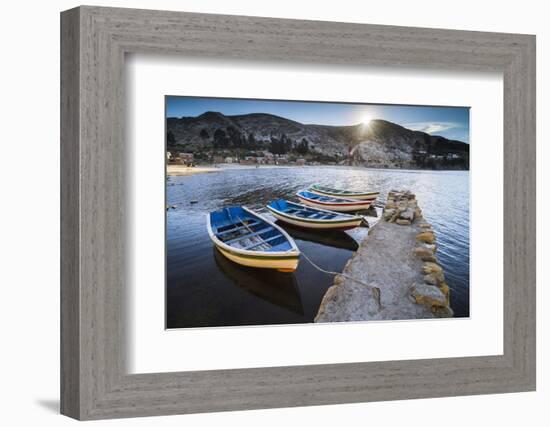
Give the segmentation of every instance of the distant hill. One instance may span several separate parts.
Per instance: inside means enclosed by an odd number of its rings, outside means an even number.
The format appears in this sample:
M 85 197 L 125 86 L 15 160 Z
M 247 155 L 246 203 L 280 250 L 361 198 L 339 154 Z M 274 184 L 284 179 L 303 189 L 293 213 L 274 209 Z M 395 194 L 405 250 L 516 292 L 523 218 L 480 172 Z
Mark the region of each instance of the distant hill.
M 335 126 L 304 124 L 274 115 L 261 113 L 227 116 L 218 112 L 207 112 L 197 117 L 167 118 L 167 133 L 168 149 L 177 152 L 193 152 L 198 159 L 218 154 L 238 153 L 242 155 L 259 151 L 269 151 L 275 154 L 291 154 L 324 163 L 350 163 L 372 167 L 441 169 L 469 169 L 469 145 L 463 142 L 408 129 L 394 123 L 382 120 L 373 120 L 369 125 Z

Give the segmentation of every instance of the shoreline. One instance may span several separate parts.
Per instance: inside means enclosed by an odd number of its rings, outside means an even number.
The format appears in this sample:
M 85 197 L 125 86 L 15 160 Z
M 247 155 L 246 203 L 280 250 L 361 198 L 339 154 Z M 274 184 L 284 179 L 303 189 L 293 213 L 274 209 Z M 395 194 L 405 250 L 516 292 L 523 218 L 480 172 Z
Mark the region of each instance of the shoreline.
M 281 168 L 332 168 L 354 170 L 364 170 L 385 171 L 409 173 L 430 172 L 440 173 L 449 172 L 469 172 L 469 170 L 449 169 L 445 170 L 427 169 L 413 169 L 391 168 L 384 168 L 368 167 L 353 165 L 328 165 L 324 164 L 318 165 L 253 165 L 233 164 L 219 163 L 221 164 L 201 165 L 190 167 L 183 165 L 178 165 L 168 164 L 166 167 L 166 176 L 189 176 L 197 174 L 220 172 L 234 170 L 270 169 Z
M 435 237 L 432 227 L 423 217 L 414 195 L 407 191 L 389 191 L 382 216 L 376 225 L 371 228 L 357 250 L 346 264 L 341 275 L 336 276 L 331 287 L 325 293 L 314 321 L 314 323 L 352 321 L 420 319 L 453 317 L 454 313 L 450 307 L 450 290 L 445 281 L 443 269 L 437 261 Z
M 200 166 L 190 167 L 183 165 L 174 165 L 168 164 L 166 167 L 166 176 L 187 176 L 204 173 L 210 173 L 219 171 L 217 168 L 213 167 Z
M 220 163 L 222 164 L 205 165 L 201 165 L 190 167 L 183 165 L 178 165 L 168 164 L 166 167 L 166 172 L 167 176 L 188 176 L 197 174 L 221 172 L 233 170 L 243 170 L 264 169 L 287 168 L 317 167 L 319 166 L 308 166 L 286 165 L 256 165 L 230 164 Z

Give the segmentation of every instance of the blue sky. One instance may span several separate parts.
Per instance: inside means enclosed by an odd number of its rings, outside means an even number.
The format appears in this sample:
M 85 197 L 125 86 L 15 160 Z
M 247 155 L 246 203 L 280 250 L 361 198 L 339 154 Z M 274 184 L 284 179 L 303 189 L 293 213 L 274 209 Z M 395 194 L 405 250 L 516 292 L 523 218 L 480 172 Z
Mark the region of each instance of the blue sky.
M 418 130 L 432 134 L 469 143 L 469 107 L 451 107 L 396 105 L 314 102 L 260 100 L 219 98 L 184 97 L 166 96 L 166 113 L 167 117 L 197 116 L 207 111 L 213 111 L 220 112 L 226 115 L 235 115 L 253 113 L 267 113 L 276 115 L 306 124 L 343 125 L 353 125 L 373 119 L 381 119 L 393 122 L 413 130 Z

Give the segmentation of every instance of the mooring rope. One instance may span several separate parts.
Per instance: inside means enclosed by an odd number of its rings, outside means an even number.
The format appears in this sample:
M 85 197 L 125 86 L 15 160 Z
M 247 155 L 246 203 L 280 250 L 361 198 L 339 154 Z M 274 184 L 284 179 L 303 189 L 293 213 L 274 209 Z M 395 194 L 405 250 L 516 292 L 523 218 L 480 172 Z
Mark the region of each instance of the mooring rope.
M 331 275 L 338 276 L 339 275 L 348 279 L 354 281 L 363 285 L 370 289 L 371 289 L 373 296 L 377 303 L 380 310 L 382 307 L 381 300 L 381 296 L 380 289 L 367 283 L 353 277 L 345 274 L 332 271 L 326 270 L 322 268 L 315 263 L 301 250 L 300 253 L 314 268 L 323 273 Z M 260 216 L 269 221 L 269 220 L 262 215 L 257 209 L 256 213 Z
M 361 284 L 371 289 L 373 295 L 378 305 L 379 309 L 382 309 L 380 290 L 378 287 L 369 284 L 346 274 L 332 271 L 326 270 L 320 267 L 315 263 L 301 250 L 301 255 L 316 269 L 323 273 L 332 275 L 337 276 L 341 276 Z

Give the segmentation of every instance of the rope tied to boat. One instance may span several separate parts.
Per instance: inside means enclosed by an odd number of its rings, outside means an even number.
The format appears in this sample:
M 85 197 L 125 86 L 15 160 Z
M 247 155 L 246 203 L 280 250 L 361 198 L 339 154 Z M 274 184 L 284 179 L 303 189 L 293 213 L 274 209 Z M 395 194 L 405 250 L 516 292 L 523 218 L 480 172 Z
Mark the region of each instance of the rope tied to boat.
M 335 276 L 341 276 L 358 283 L 366 287 L 371 290 L 373 297 L 377 303 L 379 309 L 382 309 L 381 297 L 381 293 L 380 288 L 372 285 L 348 275 L 343 273 L 340 273 L 323 269 L 314 262 L 301 250 L 300 255 L 304 257 L 314 268 L 323 273 Z M 246 224 L 245 225 L 240 217 L 236 218 L 248 228 Z M 262 216 L 261 214 L 258 215 Z M 368 221 L 367 224 L 368 227 Z
M 370 289 L 374 298 L 378 305 L 379 309 L 382 309 L 381 297 L 381 293 L 380 288 L 372 285 L 360 280 L 346 274 L 332 271 L 326 270 L 320 267 L 315 263 L 301 250 L 301 254 L 314 268 L 323 273 L 332 275 L 337 276 L 341 276 L 361 284 L 366 287 Z

